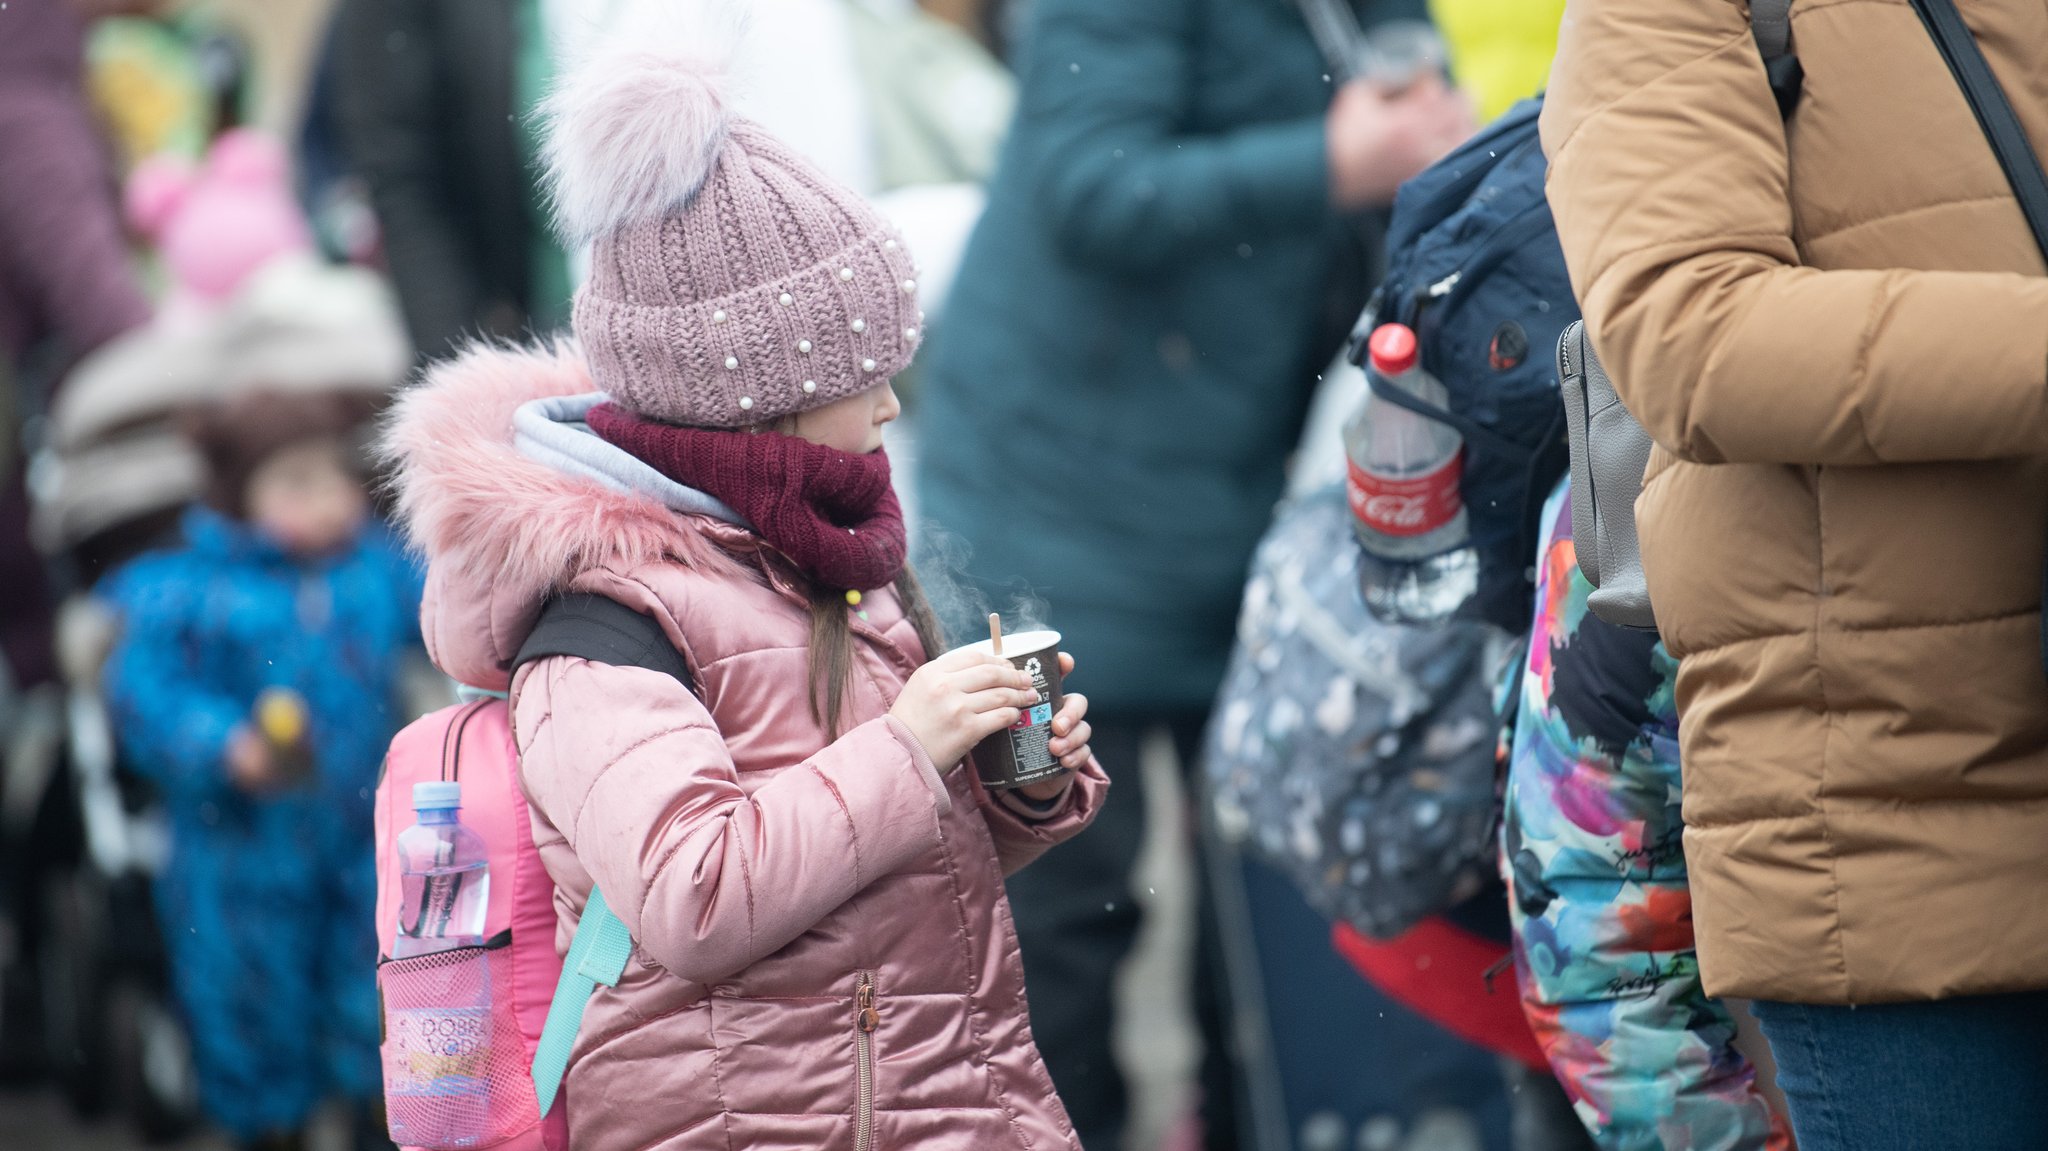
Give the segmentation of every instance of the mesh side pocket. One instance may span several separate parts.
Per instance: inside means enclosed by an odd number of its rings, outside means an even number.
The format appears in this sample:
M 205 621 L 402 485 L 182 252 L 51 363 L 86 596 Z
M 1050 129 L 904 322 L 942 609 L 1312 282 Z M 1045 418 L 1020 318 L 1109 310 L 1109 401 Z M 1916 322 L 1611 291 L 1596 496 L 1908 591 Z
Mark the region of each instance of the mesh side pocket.
M 511 1003 L 511 967 L 502 948 L 470 947 L 387 961 L 377 970 L 384 1025 L 381 1055 L 391 1139 L 402 1146 L 442 1151 L 488 1147 L 536 1126 L 540 1119 L 530 1075 L 530 1063 Z

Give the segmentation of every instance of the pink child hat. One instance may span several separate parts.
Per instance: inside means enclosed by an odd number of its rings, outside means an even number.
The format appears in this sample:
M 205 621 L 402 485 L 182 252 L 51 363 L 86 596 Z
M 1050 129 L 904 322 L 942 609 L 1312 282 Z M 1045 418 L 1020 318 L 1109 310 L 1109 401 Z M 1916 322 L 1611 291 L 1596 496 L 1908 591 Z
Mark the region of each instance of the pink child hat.
M 160 155 L 141 162 L 130 176 L 124 193 L 128 215 L 138 230 L 155 240 L 173 283 L 174 304 L 218 305 L 230 298 L 249 276 L 281 255 L 311 251 L 312 237 L 290 187 L 290 163 L 280 143 L 255 129 L 236 129 L 219 136 L 198 168 L 178 156 Z
M 558 228 L 569 242 L 591 244 L 591 275 L 575 299 L 572 323 L 595 381 L 615 401 L 648 418 L 689 426 L 726 429 L 761 424 L 866 391 L 906 368 L 923 336 L 914 262 L 895 229 L 857 195 L 833 182 L 759 126 L 732 113 L 728 92 L 733 51 L 744 31 L 742 5 L 700 2 L 629 6 L 635 14 L 567 71 L 547 103 L 547 164 Z

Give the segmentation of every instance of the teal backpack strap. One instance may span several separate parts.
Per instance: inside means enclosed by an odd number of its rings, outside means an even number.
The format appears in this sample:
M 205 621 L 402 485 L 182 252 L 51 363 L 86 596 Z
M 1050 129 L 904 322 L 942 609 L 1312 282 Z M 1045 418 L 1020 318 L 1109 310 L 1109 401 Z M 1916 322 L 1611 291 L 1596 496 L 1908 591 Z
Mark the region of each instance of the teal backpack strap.
M 549 599 L 514 661 L 514 667 L 548 656 L 568 655 L 610 665 L 636 667 L 662 672 L 678 680 L 686 690 L 695 691 L 687 660 L 655 619 L 631 607 L 595 594 L 568 594 Z M 600 890 L 593 886 L 576 928 L 533 1058 L 531 1075 L 541 1116 L 547 1117 L 557 1099 L 589 999 L 597 985 L 615 986 L 626 968 L 633 944 L 625 925 L 611 912 Z
M 541 1115 L 545 1117 L 551 1110 L 559 1092 L 590 996 L 598 985 L 615 986 L 623 974 L 631 954 L 632 941 L 625 925 L 610 911 L 600 891 L 594 886 L 580 917 L 532 1061 L 532 1076 Z

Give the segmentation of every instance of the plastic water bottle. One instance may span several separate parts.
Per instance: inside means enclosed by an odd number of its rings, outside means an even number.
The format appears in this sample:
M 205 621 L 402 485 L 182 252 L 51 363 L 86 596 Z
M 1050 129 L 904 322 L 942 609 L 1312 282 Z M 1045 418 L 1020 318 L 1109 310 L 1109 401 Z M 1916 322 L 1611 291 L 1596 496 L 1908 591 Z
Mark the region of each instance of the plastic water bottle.
M 413 803 L 418 821 L 395 840 L 401 872 L 400 917 L 390 963 L 380 968 L 380 991 L 385 1007 L 384 1073 L 390 1136 L 401 1145 L 448 1149 L 479 1146 L 490 1132 L 493 1052 L 492 965 L 499 953 L 483 949 L 451 954 L 483 943 L 490 880 L 484 840 L 460 822 L 461 787 L 457 782 L 430 781 L 413 785 Z
M 393 959 L 482 944 L 489 890 L 488 855 L 483 839 L 458 820 L 461 792 L 459 782 L 430 781 L 413 785 L 413 805 L 419 821 L 396 838 L 401 874 L 400 920 L 392 951 Z
M 1460 492 L 1464 447 L 1461 435 L 1452 427 L 1371 393 L 1344 430 L 1349 466 L 1347 488 L 1356 533 L 1363 549 L 1360 565 L 1361 590 L 1368 606 L 1380 619 L 1396 624 L 1432 624 L 1447 620 L 1476 590 L 1480 562 L 1470 542 L 1468 517 Z M 1404 324 L 1388 323 L 1377 328 L 1369 339 L 1368 375 L 1440 409 L 1448 402 L 1445 387 L 1420 367 L 1416 334 Z

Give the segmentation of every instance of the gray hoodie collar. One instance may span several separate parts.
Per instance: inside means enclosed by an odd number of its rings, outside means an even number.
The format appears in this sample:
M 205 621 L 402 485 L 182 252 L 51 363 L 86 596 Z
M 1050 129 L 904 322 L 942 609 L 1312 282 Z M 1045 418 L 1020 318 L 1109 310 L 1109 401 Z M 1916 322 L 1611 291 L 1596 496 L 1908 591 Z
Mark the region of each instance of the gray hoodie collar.
M 710 494 L 674 481 L 632 455 L 598 437 L 585 422 L 587 412 L 610 398 L 602 392 L 579 395 L 547 397 L 523 403 L 514 413 L 514 445 L 521 454 L 566 474 L 592 479 L 616 491 L 650 496 L 675 511 L 708 516 L 752 531 L 752 526 L 736 512 Z

